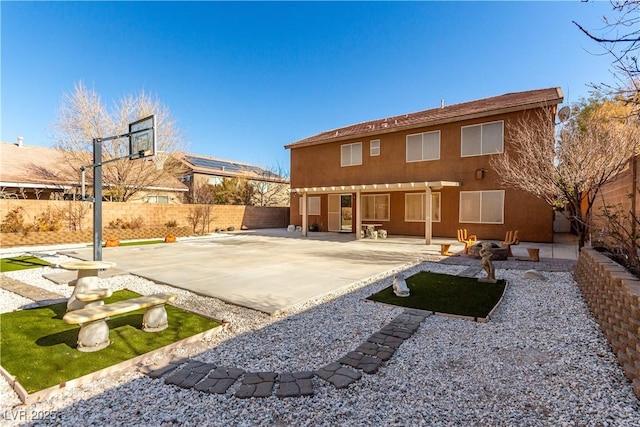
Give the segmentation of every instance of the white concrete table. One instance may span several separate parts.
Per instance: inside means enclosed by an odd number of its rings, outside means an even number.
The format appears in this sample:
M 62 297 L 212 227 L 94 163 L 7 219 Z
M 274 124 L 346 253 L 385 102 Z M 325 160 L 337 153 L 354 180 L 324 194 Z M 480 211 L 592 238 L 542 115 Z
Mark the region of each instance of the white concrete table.
M 363 223 L 361 224 L 363 231 L 364 237 L 373 238 L 373 239 L 377 238 L 377 233 L 373 233 L 376 231 L 376 227 L 381 227 L 384 225 L 380 223 Z
M 73 293 L 67 303 L 67 311 L 71 311 L 90 306 L 100 305 L 105 304 L 103 300 L 111 295 L 112 291 L 98 286 L 99 281 L 98 272 L 116 266 L 116 263 L 101 261 L 74 261 L 62 264 L 59 267 L 69 270 L 77 270 L 78 274 L 77 279 L 71 282 L 70 285 L 75 286 Z

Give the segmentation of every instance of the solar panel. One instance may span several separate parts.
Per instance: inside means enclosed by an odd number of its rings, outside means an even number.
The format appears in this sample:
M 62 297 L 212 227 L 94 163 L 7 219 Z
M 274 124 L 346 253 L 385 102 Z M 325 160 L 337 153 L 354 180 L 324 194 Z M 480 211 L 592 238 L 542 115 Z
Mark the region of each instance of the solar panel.
M 235 172 L 240 172 L 244 171 L 248 172 L 252 172 L 258 175 L 275 178 L 279 178 L 278 174 L 272 172 L 257 166 L 245 165 L 241 165 L 237 163 L 219 160 L 204 158 L 189 156 L 185 156 L 186 161 L 197 167 Z

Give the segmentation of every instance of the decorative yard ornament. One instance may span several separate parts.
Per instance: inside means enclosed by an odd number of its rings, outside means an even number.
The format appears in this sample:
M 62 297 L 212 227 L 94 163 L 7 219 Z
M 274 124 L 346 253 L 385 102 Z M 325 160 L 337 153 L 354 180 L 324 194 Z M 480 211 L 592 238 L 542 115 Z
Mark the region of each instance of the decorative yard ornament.
M 399 275 L 394 276 L 393 287 L 393 291 L 396 296 L 401 297 L 406 297 L 410 296 L 410 291 L 402 274 L 397 274 Z
M 479 278 L 478 281 L 482 282 L 491 283 L 496 283 L 497 281 L 495 278 L 495 270 L 491 260 L 493 254 L 491 251 L 491 243 L 485 241 L 482 245 L 482 249 L 478 252 L 482 259 L 481 263 L 482 267 L 487 273 L 487 277 L 483 278 Z

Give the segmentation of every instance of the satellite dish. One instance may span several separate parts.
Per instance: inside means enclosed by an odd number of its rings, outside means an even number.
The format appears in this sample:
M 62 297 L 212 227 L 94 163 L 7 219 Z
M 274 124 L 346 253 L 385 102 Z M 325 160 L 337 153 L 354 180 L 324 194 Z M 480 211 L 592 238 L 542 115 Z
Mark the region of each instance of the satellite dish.
M 558 111 L 557 115 L 560 121 L 560 122 L 564 122 L 569 118 L 571 113 L 571 109 L 570 106 L 564 106 Z

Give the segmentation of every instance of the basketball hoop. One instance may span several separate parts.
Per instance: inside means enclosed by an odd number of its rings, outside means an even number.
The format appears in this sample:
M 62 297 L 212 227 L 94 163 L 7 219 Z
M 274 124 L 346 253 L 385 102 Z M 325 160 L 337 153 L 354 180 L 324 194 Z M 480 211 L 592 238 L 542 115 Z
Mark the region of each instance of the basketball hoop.
M 164 166 L 165 162 L 169 156 L 169 153 L 165 151 L 157 151 L 155 155 L 155 156 L 152 157 L 153 164 L 154 163 L 157 170 L 162 170 Z

